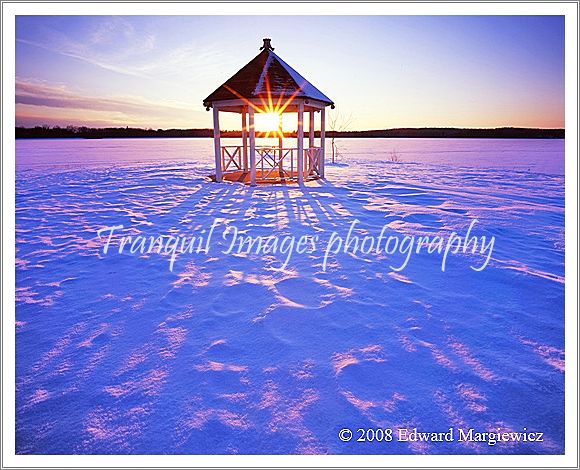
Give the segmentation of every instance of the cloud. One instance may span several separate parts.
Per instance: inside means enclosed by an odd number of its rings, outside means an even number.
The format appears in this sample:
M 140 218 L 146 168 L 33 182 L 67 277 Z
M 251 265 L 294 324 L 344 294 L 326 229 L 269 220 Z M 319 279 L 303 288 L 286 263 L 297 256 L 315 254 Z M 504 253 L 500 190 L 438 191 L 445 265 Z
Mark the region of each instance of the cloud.
M 80 38 L 73 35 L 49 26 L 45 23 L 28 25 L 26 30 L 18 28 L 16 42 L 36 47 L 68 57 L 77 59 L 107 70 L 135 77 L 148 78 L 138 68 L 131 65 L 131 61 L 140 57 L 146 57 L 148 53 L 154 49 L 156 41 L 155 35 L 145 32 L 138 32 L 128 20 L 121 17 L 115 16 L 111 17 L 94 17 L 91 24 L 87 25 Z
M 40 82 L 16 80 L 16 103 L 51 107 L 85 109 L 111 111 L 117 111 L 122 110 L 129 113 L 149 112 L 153 108 L 169 111 L 184 110 L 184 108 L 168 104 L 162 104 L 158 102 L 151 102 L 138 97 L 110 97 L 112 98 L 90 96 L 75 92 L 62 85 L 52 85 Z
M 32 108 L 36 108 L 36 114 L 47 115 L 47 110 L 39 111 L 38 108 L 46 108 L 54 110 L 51 114 L 61 116 L 66 115 L 63 110 L 75 110 L 68 115 L 79 116 L 78 110 L 94 115 L 98 112 L 102 117 L 110 116 L 110 124 L 140 123 L 144 125 L 155 123 L 164 123 L 164 127 L 175 125 L 191 124 L 192 116 L 197 114 L 199 116 L 203 112 L 194 110 L 192 105 L 165 101 L 153 101 L 137 96 L 113 96 L 107 97 L 88 95 L 77 91 L 71 90 L 65 86 L 30 80 L 16 79 L 16 98 L 17 110 L 19 104 L 21 110 L 26 109 L 29 116 Z M 21 121 L 27 117 L 24 112 L 16 117 Z
M 114 16 L 112 17 L 92 17 L 90 24 L 84 25 L 82 33 L 67 31 L 50 26 L 46 23 L 37 24 L 33 23 L 17 30 L 17 42 L 79 60 L 105 70 L 133 77 L 155 80 L 168 83 L 177 76 L 187 74 L 190 78 L 210 77 L 224 66 L 225 53 L 213 44 L 202 44 L 197 40 L 190 38 L 185 42 L 174 45 L 158 44 L 157 35 L 142 25 L 138 30 L 127 18 Z
M 148 78 L 147 76 L 131 68 L 120 65 L 109 63 L 105 60 L 93 57 L 85 52 L 74 52 L 74 48 L 70 48 L 57 45 L 54 44 L 50 45 L 29 40 L 23 39 L 16 39 L 17 42 L 37 47 L 66 56 L 80 60 L 107 70 L 127 75 L 143 78 Z

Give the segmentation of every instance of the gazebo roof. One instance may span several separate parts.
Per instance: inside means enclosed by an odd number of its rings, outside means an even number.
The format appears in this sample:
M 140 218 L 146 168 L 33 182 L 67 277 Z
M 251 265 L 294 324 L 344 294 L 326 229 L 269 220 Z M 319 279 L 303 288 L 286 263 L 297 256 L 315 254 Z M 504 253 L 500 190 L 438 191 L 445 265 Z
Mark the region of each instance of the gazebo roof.
M 211 107 L 213 102 L 227 100 L 260 100 L 264 102 L 283 103 L 294 98 L 302 98 L 316 100 L 326 105 L 334 105 L 333 101 L 325 95 L 273 52 L 274 50 L 270 44 L 270 39 L 264 39 L 264 43 L 259 54 L 211 94 L 203 102 L 204 106 Z

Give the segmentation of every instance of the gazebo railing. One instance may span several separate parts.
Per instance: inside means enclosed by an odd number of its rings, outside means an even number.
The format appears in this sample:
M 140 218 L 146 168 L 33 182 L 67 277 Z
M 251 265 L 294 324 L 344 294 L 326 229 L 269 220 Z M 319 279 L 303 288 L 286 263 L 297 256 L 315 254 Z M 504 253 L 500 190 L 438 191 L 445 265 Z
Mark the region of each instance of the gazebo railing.
M 296 171 L 297 171 L 296 154 L 297 149 L 293 148 L 282 148 L 271 146 L 273 147 L 256 147 L 256 169 L 260 171 L 259 179 L 262 180 L 276 179 L 282 176 L 289 179 L 293 178 Z
M 292 148 L 281 148 L 277 146 L 260 146 L 256 148 L 256 161 L 257 179 L 261 181 L 277 180 L 281 178 L 293 180 L 296 180 L 298 176 L 298 149 L 294 147 Z M 250 171 L 249 167 L 245 170 L 243 162 L 243 146 L 221 146 L 222 168 L 222 172 Z M 320 165 L 322 150 L 320 147 L 312 147 L 303 149 L 303 173 L 304 177 L 313 177 L 320 176 Z
M 242 146 L 221 146 L 221 156 L 222 172 L 226 172 L 239 171 L 243 169 L 242 154 Z
M 322 149 L 318 147 L 313 147 L 304 149 L 304 160 L 305 168 L 304 172 L 305 176 L 311 176 L 315 175 L 320 176 L 320 163 L 321 159 Z

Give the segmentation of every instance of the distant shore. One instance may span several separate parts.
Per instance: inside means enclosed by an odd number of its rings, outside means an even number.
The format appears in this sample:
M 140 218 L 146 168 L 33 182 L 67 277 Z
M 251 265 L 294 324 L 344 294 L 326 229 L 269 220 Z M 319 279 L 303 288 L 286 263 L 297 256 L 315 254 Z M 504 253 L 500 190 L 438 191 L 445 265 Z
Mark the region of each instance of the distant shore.
M 400 128 L 376 130 L 352 131 L 338 131 L 326 130 L 326 137 L 355 138 L 487 138 L 496 139 L 500 138 L 513 139 L 565 139 L 565 129 L 550 129 L 503 127 L 501 128 Z M 32 128 L 16 127 L 15 132 L 16 139 L 63 138 L 80 138 L 91 139 L 114 138 L 209 138 L 213 137 L 213 130 L 209 128 L 197 129 L 146 129 L 125 127 L 121 128 L 94 128 L 70 126 L 66 127 L 37 126 Z M 221 131 L 221 137 L 228 138 L 241 137 L 241 131 Z M 285 132 L 284 136 L 288 138 L 296 137 L 296 132 Z M 258 132 L 256 137 L 266 137 L 265 133 Z M 314 134 L 319 138 L 319 131 Z

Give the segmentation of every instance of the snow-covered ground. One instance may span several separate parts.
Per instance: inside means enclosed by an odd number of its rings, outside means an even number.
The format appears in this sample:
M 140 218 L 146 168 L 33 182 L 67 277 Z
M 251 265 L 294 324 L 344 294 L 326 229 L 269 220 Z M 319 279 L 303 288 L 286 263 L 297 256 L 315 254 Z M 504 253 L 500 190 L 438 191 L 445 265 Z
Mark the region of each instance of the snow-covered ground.
M 563 453 L 564 440 L 564 141 L 535 140 L 349 140 L 340 142 L 342 164 L 327 167 L 327 182 L 309 182 L 306 187 L 284 186 L 252 188 L 234 183 L 210 183 L 212 141 L 191 139 L 17 141 L 16 190 L 16 447 L 17 453 L 336 453 Z M 476 218 L 475 234 L 496 237 L 491 261 L 480 273 L 469 268 L 482 257 L 460 253 L 448 259 L 445 272 L 441 272 L 441 256 L 420 252 L 398 273 L 391 269 L 398 255 L 332 253 L 324 270 L 324 243 L 334 231 L 344 237 L 353 219 L 359 220 L 357 235 L 378 234 L 386 224 L 388 235 L 441 235 L 464 231 Z M 123 224 L 125 235 L 200 234 L 216 221 L 217 227 L 209 252 L 178 255 L 171 272 L 167 255 L 118 253 L 117 244 L 105 255 L 97 230 Z M 357 429 L 414 429 L 425 432 L 447 431 L 450 427 L 486 431 L 542 431 L 543 442 L 498 443 L 454 442 L 356 442 Z M 293 255 L 284 270 L 280 254 L 224 254 L 221 235 L 228 226 L 250 235 L 319 236 L 320 248 Z M 356 434 L 350 442 L 341 442 L 338 432 L 347 427 Z

